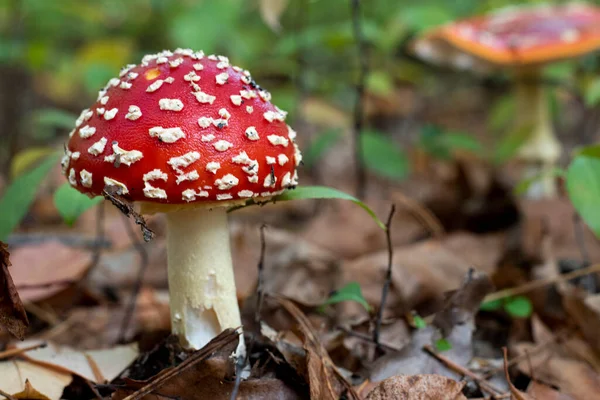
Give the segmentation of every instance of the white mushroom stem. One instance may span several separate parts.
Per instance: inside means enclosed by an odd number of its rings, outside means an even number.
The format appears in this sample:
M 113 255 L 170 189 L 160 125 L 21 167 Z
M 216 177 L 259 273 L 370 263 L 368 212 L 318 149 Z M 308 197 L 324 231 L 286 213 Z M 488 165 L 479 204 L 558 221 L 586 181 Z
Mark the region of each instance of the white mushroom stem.
M 241 326 L 239 307 L 237 301 L 228 230 L 227 213 L 225 207 L 218 207 L 211 210 L 199 208 L 178 210 L 167 213 L 167 232 L 168 274 L 172 328 L 172 333 L 178 336 L 182 345 L 192 349 L 199 349 L 224 330 Z M 237 354 L 243 354 L 243 339 L 241 339 Z
M 531 131 L 530 139 L 519 149 L 519 158 L 526 162 L 525 178 L 538 178 L 529 188 L 527 196 L 532 198 L 551 197 L 556 194 L 556 183 L 552 171 L 561 154 L 561 144 L 555 136 L 553 131 L 549 108 L 543 85 L 540 81 L 539 70 L 534 69 L 521 72 L 517 75 L 516 88 L 517 128 Z

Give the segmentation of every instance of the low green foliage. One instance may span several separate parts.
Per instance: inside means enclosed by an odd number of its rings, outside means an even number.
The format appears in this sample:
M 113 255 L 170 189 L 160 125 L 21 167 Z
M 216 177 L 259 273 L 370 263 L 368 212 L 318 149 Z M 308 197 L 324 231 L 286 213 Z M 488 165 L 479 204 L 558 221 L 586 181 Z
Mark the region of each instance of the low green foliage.
M 443 338 L 436 340 L 435 345 L 436 350 L 440 352 L 442 352 L 447 351 L 452 349 L 452 345 L 446 338 Z
M 361 141 L 362 151 L 366 168 L 384 177 L 397 180 L 405 179 L 409 172 L 409 164 L 406 156 L 402 150 L 391 140 L 386 136 L 374 131 L 364 131 L 361 135 Z
M 454 153 L 459 150 L 471 152 L 481 152 L 483 149 L 482 145 L 473 137 L 465 133 L 453 132 L 444 132 L 440 127 L 433 125 L 426 125 L 422 128 L 419 140 L 419 146 L 432 156 L 443 160 L 447 160 L 451 159 Z
M 333 188 L 321 186 L 300 186 L 293 190 L 288 190 L 282 194 L 274 198 L 274 202 L 281 201 L 309 199 L 339 199 L 348 200 L 353 202 L 365 210 L 382 229 L 386 229 L 385 225 L 367 205 L 353 196 Z M 252 205 L 251 201 L 248 205 Z
M 358 303 L 364 307 L 366 311 L 370 312 L 372 308 L 367 302 L 363 296 L 360 285 L 356 282 L 351 282 L 343 287 L 333 292 L 327 300 L 323 303 L 322 307 L 335 304 L 346 301 L 353 301 Z
M 34 200 L 39 187 L 44 178 L 56 164 L 59 158 L 59 154 L 55 153 L 45 158 L 39 165 L 17 177 L 6 189 L 3 195 L 0 199 L 0 240 L 5 240 L 9 235 L 20 223 L 28 211 Z
M 567 170 L 566 175 L 566 187 L 569 197 L 575 208 L 582 218 L 597 236 L 600 238 L 600 146 L 591 146 L 584 149 L 576 155 Z
M 565 171 L 562 169 L 557 167 L 543 172 L 535 176 L 523 179 L 513 188 L 513 193 L 518 196 L 525 194 L 531 186 L 533 184 L 539 181 L 548 176 L 557 177 L 565 177 Z
M 420 316 L 418 314 L 414 314 L 413 317 L 413 322 L 416 328 L 418 329 L 422 329 L 426 327 L 427 325 L 426 321 Z
M 82 213 L 99 203 L 104 199 L 100 196 L 90 198 L 75 189 L 69 184 L 65 183 L 57 189 L 53 196 L 54 204 L 67 225 L 72 226 Z
M 497 311 L 502 309 L 512 317 L 515 318 L 527 318 L 531 316 L 533 309 L 531 301 L 526 296 L 512 296 L 503 299 L 499 299 L 483 303 L 480 306 L 480 310 L 485 311 Z
M 338 141 L 341 137 L 340 129 L 331 129 L 320 134 L 303 152 L 303 163 L 309 168 L 314 166 Z

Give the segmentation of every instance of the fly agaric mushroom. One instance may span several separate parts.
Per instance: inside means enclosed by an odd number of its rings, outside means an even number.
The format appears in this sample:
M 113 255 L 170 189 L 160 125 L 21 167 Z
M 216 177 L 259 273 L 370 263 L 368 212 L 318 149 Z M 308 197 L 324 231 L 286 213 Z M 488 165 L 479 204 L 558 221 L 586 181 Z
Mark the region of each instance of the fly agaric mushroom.
M 302 159 L 294 140 L 296 134 L 285 122 L 286 113 L 270 103 L 270 94 L 255 83 L 247 70 L 231 65 L 226 57 L 179 49 L 143 57 L 141 65 L 128 65 L 100 91 L 97 102 L 81 113 L 70 136 L 62 163 L 64 173 L 73 187 L 89 196 L 96 196 L 109 189 L 128 200 L 140 203 L 142 213 L 165 212 L 167 221 L 168 272 L 172 329 L 184 346 L 198 350 L 223 330 L 241 326 L 233 273 L 227 222 L 227 207 L 246 203 L 250 199 L 263 202 L 297 184 L 296 168 Z
M 519 151 L 519 157 L 527 163 L 526 174 L 531 177 L 543 174 L 539 182 L 529 188 L 530 197 L 553 196 L 556 190 L 554 179 L 550 172 L 561 155 L 561 146 L 554 134 L 542 83 L 540 81 L 540 69 L 545 65 L 556 61 L 580 56 L 600 48 L 600 8 L 577 3 L 559 6 L 511 7 L 491 14 L 455 22 L 430 31 L 414 42 L 413 49 L 418 56 L 433 62 L 450 64 L 460 68 L 484 71 L 496 68 L 510 69 L 516 76 L 516 89 L 517 129 L 531 129 L 531 136 Z

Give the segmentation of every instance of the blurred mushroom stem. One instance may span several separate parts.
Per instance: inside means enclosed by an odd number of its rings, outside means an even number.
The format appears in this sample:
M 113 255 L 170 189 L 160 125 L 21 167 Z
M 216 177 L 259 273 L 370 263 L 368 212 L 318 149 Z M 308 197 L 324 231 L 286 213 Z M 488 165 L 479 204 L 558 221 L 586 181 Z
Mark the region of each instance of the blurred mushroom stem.
M 181 209 L 166 213 L 167 221 L 168 274 L 172 331 L 174 335 L 178 336 L 183 346 L 193 349 L 199 349 L 224 330 L 241 326 L 239 307 L 237 301 L 228 230 L 227 207 L 216 207 L 212 209 L 200 208 Z M 243 338 L 241 338 L 237 354 L 244 354 Z
M 552 197 L 556 195 L 556 185 L 555 178 L 552 172 L 561 154 L 561 145 L 554 134 L 552 124 L 549 107 L 545 93 L 545 89 L 541 82 L 539 69 L 533 68 L 517 72 L 516 86 L 517 130 L 525 129 L 531 132 L 530 137 L 520 149 L 518 156 L 525 164 L 525 179 L 535 178 L 534 182 L 529 186 L 526 196 L 530 198 L 537 198 Z

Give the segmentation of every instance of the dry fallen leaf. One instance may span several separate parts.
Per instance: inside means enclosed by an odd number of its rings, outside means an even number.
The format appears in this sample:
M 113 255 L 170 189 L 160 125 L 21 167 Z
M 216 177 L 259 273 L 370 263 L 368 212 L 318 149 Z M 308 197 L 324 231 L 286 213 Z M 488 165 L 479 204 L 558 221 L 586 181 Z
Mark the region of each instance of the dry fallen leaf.
M 78 281 L 86 272 L 91 265 L 92 255 L 90 251 L 70 247 L 58 241 L 53 240 L 46 242 L 19 247 L 14 250 L 12 256 L 14 282 L 23 300 L 32 302 L 45 299 L 62 291 L 74 282 Z
M 51 400 L 47 396 L 41 393 L 34 388 L 31 384 L 28 379 L 25 380 L 25 386 L 24 390 L 20 392 L 13 395 L 13 397 L 17 399 L 32 400 Z
M 11 264 L 9 251 L 6 244 L 0 241 L 0 325 L 6 329 L 13 335 L 19 339 L 23 340 L 29 323 L 26 313 L 8 268 Z
M 46 347 L 26 352 L 22 356 L 29 361 L 51 369 L 71 374 L 78 375 L 94 383 L 102 383 L 113 379 L 130 364 L 135 360 L 138 355 L 137 344 L 124 345 L 102 350 L 81 351 L 49 343 Z M 36 343 L 32 341 L 19 343 L 19 347 L 26 347 Z
M 529 385 L 526 393 L 534 399 L 539 400 L 574 400 L 571 396 L 561 393 L 544 384 L 534 381 L 532 381 Z
M 369 393 L 366 400 L 466 400 L 466 398 L 461 392 L 465 383 L 456 381 L 439 375 L 402 375 L 389 378 L 383 381 Z
M 7 393 L 15 394 L 25 391 L 27 388 L 26 382 L 29 381 L 31 386 L 51 400 L 56 400 L 60 399 L 64 389 L 72 380 L 72 374 L 53 370 L 25 361 L 7 361 L 0 363 L 0 390 Z

